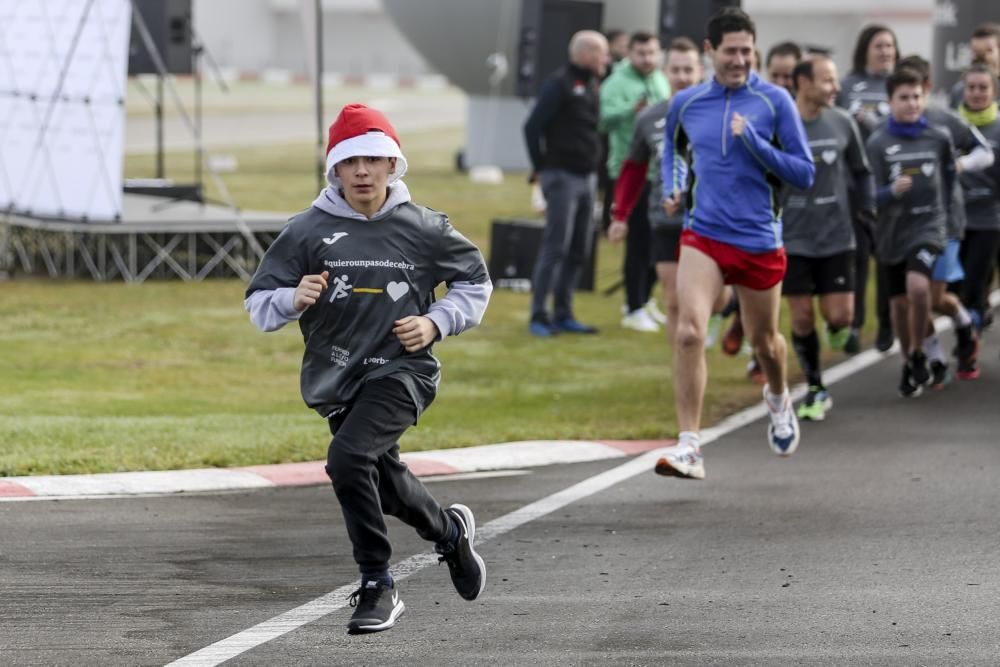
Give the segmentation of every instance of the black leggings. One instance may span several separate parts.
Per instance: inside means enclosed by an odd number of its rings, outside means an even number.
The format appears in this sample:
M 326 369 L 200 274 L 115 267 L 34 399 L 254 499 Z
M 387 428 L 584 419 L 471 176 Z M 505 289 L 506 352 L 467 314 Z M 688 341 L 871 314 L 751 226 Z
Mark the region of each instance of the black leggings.
M 629 218 L 623 271 L 628 312 L 632 312 L 643 307 L 649 299 L 652 288 L 656 281 L 651 252 L 652 236 L 648 213 L 649 183 L 647 182 L 634 209 Z
M 960 294 L 964 305 L 983 314 L 988 308 L 988 293 L 995 263 L 999 262 L 998 252 L 1000 248 L 1000 230 L 979 230 L 967 229 L 960 250 L 960 256 L 965 275 Z
M 865 323 L 868 282 L 871 260 L 874 253 L 874 249 L 871 237 L 863 225 L 856 221 L 853 223 L 856 240 L 855 264 L 854 313 L 853 328 L 862 329 Z M 891 328 L 888 290 L 881 276 L 882 271 L 875 271 L 876 287 L 876 312 L 880 328 Z

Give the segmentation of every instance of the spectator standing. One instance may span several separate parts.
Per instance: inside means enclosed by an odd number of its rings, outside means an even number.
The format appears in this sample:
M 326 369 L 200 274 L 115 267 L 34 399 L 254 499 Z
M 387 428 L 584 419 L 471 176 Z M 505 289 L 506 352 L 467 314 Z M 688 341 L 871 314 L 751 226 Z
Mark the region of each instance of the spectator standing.
M 541 246 L 532 277 L 532 300 L 529 329 L 531 334 L 540 337 L 549 337 L 561 333 L 594 334 L 597 328 L 577 322 L 573 312 L 573 294 L 584 259 L 590 255 L 593 238 L 592 226 L 596 181 L 595 173 L 600 147 L 598 132 L 599 82 L 608 65 L 608 46 L 606 38 L 597 31 L 581 31 L 574 34 L 569 43 L 569 62 L 545 81 L 524 127 L 525 140 L 532 165 L 531 182 L 539 181 L 546 201 L 546 222 Z M 551 312 L 547 306 L 550 295 L 553 303 Z
M 662 55 L 658 38 L 647 32 L 636 32 L 630 38 L 627 58 L 619 64 L 601 86 L 599 128 L 608 134 L 609 144 L 607 167 L 610 184 L 617 180 L 630 145 L 636 117 L 642 110 L 667 98 L 669 94 L 669 85 L 660 67 Z M 650 227 L 645 205 L 633 210 L 633 219 L 629 221 L 623 274 L 626 296 L 626 312 L 622 320 L 622 326 L 639 331 L 657 331 L 660 327 L 645 307 L 651 291 Z

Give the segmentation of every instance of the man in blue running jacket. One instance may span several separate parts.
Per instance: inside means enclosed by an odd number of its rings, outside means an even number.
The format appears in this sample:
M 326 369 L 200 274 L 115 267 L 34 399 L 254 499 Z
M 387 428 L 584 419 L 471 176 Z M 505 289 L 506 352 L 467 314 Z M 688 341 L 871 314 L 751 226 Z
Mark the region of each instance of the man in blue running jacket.
M 677 283 L 679 315 L 674 353 L 674 384 L 679 433 L 677 445 L 668 449 L 656 465 L 657 473 L 695 479 L 705 478 L 699 431 L 702 404 L 707 375 L 703 346 L 712 305 L 725 284 L 733 284 L 738 293 L 744 327 L 768 381 L 763 393 L 769 411 L 768 442 L 775 454 L 789 456 L 798 446 L 799 428 L 786 385 L 786 343 L 778 329 L 782 281 L 786 267 L 779 202 L 782 181 L 804 190 L 812 186 L 816 170 L 801 121 L 788 91 L 763 81 L 750 67 L 755 45 L 755 25 L 748 15 L 737 8 L 725 8 L 708 20 L 705 48 L 715 68 L 713 79 L 675 95 L 667 115 L 662 168 L 664 192 L 673 192 L 663 203 L 669 215 L 686 208 L 685 228 L 682 234 Z

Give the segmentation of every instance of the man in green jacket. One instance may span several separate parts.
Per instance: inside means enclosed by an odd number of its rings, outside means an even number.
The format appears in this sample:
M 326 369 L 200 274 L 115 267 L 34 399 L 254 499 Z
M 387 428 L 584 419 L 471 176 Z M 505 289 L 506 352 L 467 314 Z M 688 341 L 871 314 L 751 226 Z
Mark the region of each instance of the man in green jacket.
M 609 193 L 614 191 L 613 183 L 618 177 L 628 152 L 636 117 L 640 111 L 667 98 L 670 92 L 667 80 L 660 68 L 661 50 L 658 38 L 647 32 L 635 32 L 630 39 L 627 59 L 620 62 L 601 86 L 599 129 L 609 136 L 608 174 L 612 184 Z M 627 311 L 622 323 L 625 327 L 643 331 L 655 331 L 660 328 L 645 308 L 654 280 L 651 267 L 649 223 L 641 206 L 637 208 L 629 225 L 625 257 L 624 277 Z

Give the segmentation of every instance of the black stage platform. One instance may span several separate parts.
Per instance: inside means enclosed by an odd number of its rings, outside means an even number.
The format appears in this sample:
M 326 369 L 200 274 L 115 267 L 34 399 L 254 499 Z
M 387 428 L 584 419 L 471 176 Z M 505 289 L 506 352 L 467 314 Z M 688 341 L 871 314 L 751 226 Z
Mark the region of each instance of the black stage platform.
M 30 217 L 11 213 L 0 216 L 0 274 L 12 277 L 27 275 L 60 278 L 87 278 L 99 281 L 122 280 L 138 284 L 150 278 L 194 281 L 212 277 L 236 276 L 248 281 L 263 253 L 287 222 L 289 215 L 271 212 L 237 211 L 221 206 L 126 193 L 123 200 L 123 219 L 119 222 L 82 222 Z

